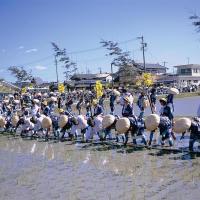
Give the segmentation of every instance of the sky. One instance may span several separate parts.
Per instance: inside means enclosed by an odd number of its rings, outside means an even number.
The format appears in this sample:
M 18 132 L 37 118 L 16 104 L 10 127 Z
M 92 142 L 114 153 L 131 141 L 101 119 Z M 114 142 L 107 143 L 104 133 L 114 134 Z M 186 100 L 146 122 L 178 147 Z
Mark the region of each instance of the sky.
M 160 63 L 167 62 L 166 65 L 172 72 L 172 66 L 189 63 L 194 64 L 200 64 L 200 33 L 196 32 L 189 17 L 194 14 L 200 14 L 200 0 L 50 0 L 0 0 L 0 77 L 10 81 L 16 80 L 7 70 L 9 66 L 22 66 L 28 70 L 32 70 L 33 75 L 40 77 L 45 81 L 56 81 L 54 57 L 54 53 L 50 42 L 54 42 L 61 48 L 65 48 L 71 60 L 77 63 L 78 73 L 85 73 L 88 71 L 92 73 L 98 73 L 101 67 L 102 72 L 110 72 L 111 57 L 106 56 L 107 51 L 101 47 L 100 41 L 103 39 L 118 42 L 120 47 L 125 51 L 129 51 L 132 58 L 137 62 L 142 62 L 142 54 L 140 40 L 136 38 L 143 35 L 147 46 L 145 53 L 146 63 Z M 59 64 L 59 80 L 64 81 L 63 67 Z

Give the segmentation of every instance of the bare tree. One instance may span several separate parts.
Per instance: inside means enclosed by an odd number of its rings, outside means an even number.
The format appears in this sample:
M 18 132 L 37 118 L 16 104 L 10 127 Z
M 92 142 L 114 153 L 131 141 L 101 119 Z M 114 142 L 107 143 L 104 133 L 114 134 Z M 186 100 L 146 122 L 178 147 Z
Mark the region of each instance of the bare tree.
M 119 47 L 117 42 L 103 40 L 99 42 L 103 45 L 101 46 L 104 47 L 108 50 L 108 54 L 105 55 L 108 56 L 112 56 L 113 58 L 112 64 L 118 67 L 118 71 L 120 80 L 120 82 L 125 84 L 132 83 L 133 83 L 135 78 L 143 69 L 143 67 L 136 64 L 134 60 L 130 58 L 130 52 L 126 51 L 124 51 Z
M 12 66 L 8 68 L 8 72 L 9 70 L 11 74 L 16 77 L 18 81 L 26 81 L 30 80 L 30 82 L 33 78 L 32 73 L 30 70 L 29 72 L 27 71 L 22 67 L 14 66 Z

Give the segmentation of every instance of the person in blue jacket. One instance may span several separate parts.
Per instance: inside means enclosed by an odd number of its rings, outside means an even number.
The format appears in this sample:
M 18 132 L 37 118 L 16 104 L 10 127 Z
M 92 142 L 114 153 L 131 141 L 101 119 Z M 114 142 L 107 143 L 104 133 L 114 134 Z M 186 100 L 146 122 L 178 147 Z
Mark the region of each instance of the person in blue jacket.
M 103 114 L 103 107 L 100 105 L 99 104 L 97 100 L 93 100 L 94 109 L 93 114 L 93 116 L 97 116 L 101 114 Z
M 115 106 L 114 105 L 116 98 L 115 94 L 112 92 L 110 96 L 110 106 L 111 114 L 114 115 Z
M 133 108 L 128 97 L 126 97 L 128 96 L 124 97 L 124 104 L 122 110 L 122 116 L 125 117 L 133 117 Z

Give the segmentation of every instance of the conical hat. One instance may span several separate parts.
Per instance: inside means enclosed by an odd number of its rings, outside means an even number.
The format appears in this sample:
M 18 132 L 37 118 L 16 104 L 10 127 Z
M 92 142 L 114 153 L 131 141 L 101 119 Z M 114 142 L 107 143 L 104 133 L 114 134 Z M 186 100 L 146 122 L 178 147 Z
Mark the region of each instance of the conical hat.
M 4 127 L 6 122 L 5 123 L 5 118 L 1 116 L 0 117 L 0 127 L 3 128 Z
M 42 124 L 42 128 L 50 128 L 52 124 L 52 121 L 50 117 L 45 117 L 44 119 L 43 117 Z
M 179 94 L 179 90 L 175 88 L 170 88 L 168 92 L 170 94 L 175 94 L 173 95 Z
M 148 116 L 147 117 L 145 120 L 145 124 L 146 128 L 148 131 L 152 131 L 156 129 L 158 126 L 160 122 L 160 118 L 159 115 L 155 114 L 152 114 Z
M 57 101 L 57 98 L 53 96 L 48 100 L 55 102 Z
M 59 119 L 59 123 L 58 123 L 60 128 L 62 128 L 66 125 L 68 121 L 68 117 L 65 115 L 61 115 L 61 117 Z
M 18 115 L 13 115 L 12 120 L 12 125 L 15 127 L 17 124 L 19 120 L 19 119 Z
M 38 99 L 33 99 L 33 102 L 37 104 L 40 102 Z
M 114 89 L 113 92 L 115 96 L 120 96 L 120 92 Z
M 115 119 L 116 118 L 112 115 L 107 115 L 103 117 L 102 123 L 102 127 L 105 128 L 109 127 L 110 126 L 114 123 Z
M 191 127 L 191 120 L 188 118 L 181 118 L 179 119 L 174 122 L 173 131 L 177 133 L 182 133 L 184 132 Z
M 122 118 L 120 118 L 116 123 L 116 129 L 119 134 L 125 133 L 129 130 L 130 126 L 130 120 L 128 118 L 124 117 Z

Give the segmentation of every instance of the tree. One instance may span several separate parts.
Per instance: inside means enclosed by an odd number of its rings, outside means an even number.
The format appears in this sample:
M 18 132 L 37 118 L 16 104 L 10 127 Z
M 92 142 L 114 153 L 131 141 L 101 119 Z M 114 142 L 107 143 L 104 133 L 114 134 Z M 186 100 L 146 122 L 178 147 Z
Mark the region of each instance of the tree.
M 192 15 L 194 16 L 190 16 L 189 19 L 191 19 L 193 21 L 193 25 L 197 28 L 197 30 L 196 28 L 197 32 L 200 32 L 200 17 L 197 15 Z
M 103 40 L 99 42 L 103 45 L 101 46 L 105 48 L 108 50 L 109 53 L 105 55 L 114 57 L 112 63 L 114 65 L 118 67 L 119 78 L 121 83 L 125 84 L 134 83 L 134 81 L 135 77 L 143 71 L 143 67 L 142 67 L 137 64 L 136 64 L 134 60 L 130 58 L 130 52 L 124 51 L 119 47 L 117 42 Z
M 66 49 L 60 49 L 57 44 L 56 45 L 53 41 L 52 43 L 53 49 L 55 53 L 56 62 L 58 61 L 65 69 L 64 73 L 65 75 L 66 80 L 69 80 L 71 77 L 75 72 L 77 70 L 76 63 L 71 61 L 71 60 L 67 54 L 66 51 Z
M 33 78 L 32 73 L 30 70 L 29 72 L 27 71 L 22 67 L 14 66 L 12 66 L 8 68 L 8 72 L 9 70 L 11 74 L 17 78 L 17 81 L 29 81 L 27 80 L 31 81 Z

